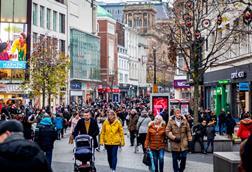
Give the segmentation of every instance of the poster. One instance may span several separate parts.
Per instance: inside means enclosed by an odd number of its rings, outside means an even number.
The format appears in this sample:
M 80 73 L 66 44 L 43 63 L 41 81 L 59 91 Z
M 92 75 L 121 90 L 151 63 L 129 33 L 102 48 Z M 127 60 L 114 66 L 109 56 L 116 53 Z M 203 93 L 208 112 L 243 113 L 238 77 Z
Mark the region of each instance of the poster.
M 27 26 L 26 24 L 6 23 L 0 23 L 0 69 L 24 69 L 26 68 L 27 54 Z
M 168 109 L 169 107 L 169 97 L 167 96 L 158 96 L 152 95 L 152 109 L 154 116 L 155 116 L 159 114 L 165 109 Z
M 182 115 L 186 115 L 189 114 L 189 109 L 188 104 L 181 104 L 181 113 Z

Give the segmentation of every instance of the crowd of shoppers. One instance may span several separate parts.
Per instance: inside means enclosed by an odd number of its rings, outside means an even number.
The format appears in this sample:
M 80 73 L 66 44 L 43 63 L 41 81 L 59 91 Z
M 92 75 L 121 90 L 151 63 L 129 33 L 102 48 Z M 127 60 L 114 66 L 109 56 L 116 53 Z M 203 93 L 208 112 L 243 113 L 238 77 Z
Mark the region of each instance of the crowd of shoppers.
M 11 106 L 11 108 L 5 106 L 2 108 L 1 121 L 5 122 L 11 119 L 17 119 L 23 127 L 17 131 L 6 130 L 2 133 L 0 132 L 0 160 L 6 158 L 1 153 L 6 151 L 11 153 L 11 150 L 5 148 L 9 143 L 9 138 L 15 137 L 22 138 L 19 131 L 23 132 L 23 138 L 21 142 L 30 143 L 34 150 L 37 150 L 37 154 L 32 156 L 41 156 L 41 164 L 46 163 L 49 171 L 51 170 L 52 157 L 55 140 L 59 140 L 64 137 L 65 130 L 69 125 L 70 131 L 69 143 L 73 143 L 74 137 L 80 134 L 88 134 L 94 139 L 94 146 L 98 152 L 100 147 L 104 146 L 107 151 L 108 164 L 112 171 L 116 171 L 117 161 L 117 153 L 119 148 L 125 145 L 125 123 L 130 136 L 130 146 L 136 146 L 141 145 L 143 153 L 150 152 L 152 159 L 149 169 L 152 172 L 160 172 L 164 171 L 164 156 L 168 141 L 170 142 L 172 155 L 174 172 L 183 172 L 186 167 L 187 154 L 190 152 L 195 152 L 195 143 L 199 142 L 202 153 L 207 153 L 211 145 L 210 153 L 214 151 L 214 141 L 216 134 L 216 127 L 221 136 L 224 132 L 223 128 L 226 128 L 226 134 L 231 139 L 233 135 L 235 127 L 237 123 L 229 112 L 222 111 L 217 117 L 213 112 L 207 110 L 199 112 L 199 124 L 194 124 L 192 114 L 182 115 L 180 109 L 171 109 L 170 114 L 167 109 L 162 109 L 155 117 L 149 107 L 149 102 L 147 98 L 134 98 L 125 100 L 120 103 L 108 102 L 101 100 L 97 100 L 88 105 L 73 105 L 66 107 L 62 106 L 56 107 L 56 113 L 50 112 L 47 108 L 41 109 L 32 108 L 31 106 L 23 107 L 19 107 Z M 237 134 L 244 142 L 251 136 L 252 126 L 252 121 L 249 114 L 244 114 L 243 118 L 240 122 L 240 127 Z M 246 160 L 243 158 L 245 161 L 241 169 L 246 169 Z M 246 153 L 240 155 L 245 158 Z M 250 140 L 245 143 L 250 145 Z M 206 138 L 207 144 L 203 143 Z M 1 138 L 4 138 L 2 142 Z

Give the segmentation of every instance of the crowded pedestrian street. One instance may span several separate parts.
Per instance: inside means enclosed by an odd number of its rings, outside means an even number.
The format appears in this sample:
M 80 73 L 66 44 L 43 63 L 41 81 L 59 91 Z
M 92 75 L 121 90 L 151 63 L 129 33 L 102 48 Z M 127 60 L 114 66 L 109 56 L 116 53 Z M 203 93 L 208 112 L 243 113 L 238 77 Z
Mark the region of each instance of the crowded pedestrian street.
M 134 153 L 134 147 L 130 147 L 129 137 L 125 135 L 126 139 L 126 145 L 122 149 L 118 151 L 118 167 L 117 172 L 144 172 L 148 171 L 148 167 L 142 163 L 143 156 L 143 152 Z M 55 141 L 55 148 L 53 152 L 53 160 L 52 167 L 55 172 L 68 172 L 73 171 L 74 166 L 73 145 L 68 144 L 68 133 L 66 137 L 59 141 Z M 202 172 L 202 169 L 204 169 L 204 172 L 213 172 L 213 154 L 206 154 L 208 155 L 200 154 L 188 154 L 187 167 L 185 172 Z M 110 172 L 107 162 L 107 156 L 105 151 L 101 148 L 100 152 L 95 151 L 95 165 L 98 172 Z M 165 156 L 165 162 L 164 171 L 172 171 L 172 162 L 171 153 L 167 152 Z M 236 149 L 238 148 L 233 148 Z

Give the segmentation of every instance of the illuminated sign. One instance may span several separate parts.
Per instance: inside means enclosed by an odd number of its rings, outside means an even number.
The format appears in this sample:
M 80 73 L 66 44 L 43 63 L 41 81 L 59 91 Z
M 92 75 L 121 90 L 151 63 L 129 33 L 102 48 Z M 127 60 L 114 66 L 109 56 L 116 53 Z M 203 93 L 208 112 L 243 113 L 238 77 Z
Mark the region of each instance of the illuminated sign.
M 26 69 L 26 61 L 0 61 L 0 68 L 5 69 Z
M 158 94 L 154 95 L 156 94 L 152 94 L 151 96 L 152 108 L 153 115 L 155 116 L 162 113 L 166 108 L 168 111 L 169 105 L 169 97 L 164 95 Z

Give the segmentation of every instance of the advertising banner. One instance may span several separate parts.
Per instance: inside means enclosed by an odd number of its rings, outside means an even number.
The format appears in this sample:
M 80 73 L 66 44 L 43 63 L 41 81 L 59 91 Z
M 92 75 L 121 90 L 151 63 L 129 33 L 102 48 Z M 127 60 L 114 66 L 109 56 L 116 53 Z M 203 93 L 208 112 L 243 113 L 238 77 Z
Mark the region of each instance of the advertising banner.
M 27 26 L 26 24 L 6 23 L 0 23 L 0 69 L 24 69 L 26 68 L 27 54 Z
M 155 116 L 159 114 L 164 110 L 167 109 L 169 113 L 169 95 L 165 94 L 151 94 L 151 109 L 154 115 Z
M 189 114 L 189 105 L 187 104 L 181 104 L 181 113 L 182 115 L 186 115 Z
M 174 80 L 174 86 L 175 90 L 177 88 L 190 88 L 190 86 L 187 82 L 187 80 Z

